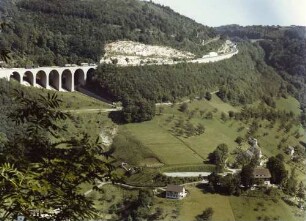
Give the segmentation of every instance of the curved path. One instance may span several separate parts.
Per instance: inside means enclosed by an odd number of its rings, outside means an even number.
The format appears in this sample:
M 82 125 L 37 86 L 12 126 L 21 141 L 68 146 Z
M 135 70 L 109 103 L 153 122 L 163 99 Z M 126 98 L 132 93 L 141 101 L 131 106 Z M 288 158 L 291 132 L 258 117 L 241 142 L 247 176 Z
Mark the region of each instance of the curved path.
M 111 184 L 111 182 L 102 182 L 96 187 L 100 188 L 107 184 Z M 87 191 L 83 194 L 86 196 L 93 192 L 95 190 L 91 189 Z
M 100 112 L 105 113 L 112 112 L 121 111 L 122 109 L 122 107 L 117 107 L 119 108 L 110 108 L 94 109 L 67 109 L 62 111 L 65 112 L 69 112 L 78 114 L 85 113 L 98 113 Z

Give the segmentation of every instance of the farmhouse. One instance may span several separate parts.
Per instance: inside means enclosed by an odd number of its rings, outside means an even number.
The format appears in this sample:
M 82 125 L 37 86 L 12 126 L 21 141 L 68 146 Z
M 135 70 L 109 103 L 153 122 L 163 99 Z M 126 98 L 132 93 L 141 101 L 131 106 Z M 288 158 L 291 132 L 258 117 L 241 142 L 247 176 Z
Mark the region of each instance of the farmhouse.
M 270 181 L 271 175 L 270 171 L 266 168 L 262 168 L 258 167 L 259 168 L 255 168 L 253 174 L 254 180 L 255 178 L 255 183 L 257 184 L 261 184 L 270 185 Z
M 166 198 L 175 199 L 180 199 L 184 198 L 187 194 L 185 188 L 183 186 L 175 185 L 167 185 L 166 194 Z

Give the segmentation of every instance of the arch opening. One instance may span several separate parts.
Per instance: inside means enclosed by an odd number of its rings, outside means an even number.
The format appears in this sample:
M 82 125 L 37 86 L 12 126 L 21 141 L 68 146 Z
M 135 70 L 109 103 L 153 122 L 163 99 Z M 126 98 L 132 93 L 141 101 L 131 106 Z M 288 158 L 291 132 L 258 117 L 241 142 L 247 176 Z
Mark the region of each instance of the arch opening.
M 87 72 L 86 75 L 87 75 L 86 79 L 86 83 L 89 83 L 94 79 L 95 75 L 95 69 L 94 68 L 90 68 Z
M 61 81 L 62 79 L 62 88 L 68 91 L 72 91 L 73 89 L 73 85 L 72 74 L 70 70 L 64 70 L 62 74 Z
M 34 85 L 34 76 L 32 72 L 30 71 L 26 71 L 24 74 L 23 79 L 23 81 L 26 85 L 27 83 L 32 86 Z
M 37 84 L 43 87 L 43 88 L 47 88 L 48 84 L 47 86 L 47 74 L 43 71 L 39 71 L 36 76 L 36 84 Z
M 60 90 L 60 77 L 59 73 L 55 70 L 52 70 L 49 75 L 49 86 L 57 90 Z
M 83 70 L 81 69 L 79 69 L 75 71 L 74 76 L 74 85 L 76 89 L 80 86 L 83 86 L 86 82 L 85 78 L 85 74 Z
M 20 73 L 16 72 L 13 72 L 10 76 L 10 80 L 15 80 L 19 82 L 20 84 L 21 80 L 21 76 Z

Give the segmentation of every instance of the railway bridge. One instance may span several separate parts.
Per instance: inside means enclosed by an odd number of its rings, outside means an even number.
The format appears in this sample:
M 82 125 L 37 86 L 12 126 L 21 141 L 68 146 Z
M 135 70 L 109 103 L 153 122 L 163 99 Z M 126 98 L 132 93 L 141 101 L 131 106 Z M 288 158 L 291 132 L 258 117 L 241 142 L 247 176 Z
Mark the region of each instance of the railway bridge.
M 13 79 L 18 81 L 20 84 L 33 86 L 36 87 L 42 87 L 48 89 L 54 89 L 60 91 L 68 91 L 72 92 L 75 91 L 76 87 L 82 85 L 86 84 L 86 79 L 92 76 L 94 71 L 98 67 L 94 63 L 93 65 L 71 66 L 60 67 L 58 66 L 47 67 L 27 68 L 0 68 L 0 78 L 4 78 L 9 81 Z

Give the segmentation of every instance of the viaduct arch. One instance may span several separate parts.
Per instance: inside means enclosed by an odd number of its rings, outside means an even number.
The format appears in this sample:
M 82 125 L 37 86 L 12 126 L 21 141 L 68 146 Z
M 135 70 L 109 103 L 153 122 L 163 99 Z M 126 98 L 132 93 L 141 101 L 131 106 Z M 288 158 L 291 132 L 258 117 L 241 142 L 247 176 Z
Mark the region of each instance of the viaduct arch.
M 88 77 L 92 76 L 93 71 L 97 68 L 97 65 L 88 65 L 84 66 L 62 67 L 48 67 L 30 68 L 31 69 L 22 68 L 0 69 L 0 78 L 4 78 L 9 81 L 13 79 L 24 85 L 38 87 L 42 87 L 48 89 L 54 89 L 60 91 L 68 91 L 72 92 L 76 90 L 78 86 L 81 86 L 85 84 Z

